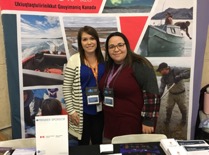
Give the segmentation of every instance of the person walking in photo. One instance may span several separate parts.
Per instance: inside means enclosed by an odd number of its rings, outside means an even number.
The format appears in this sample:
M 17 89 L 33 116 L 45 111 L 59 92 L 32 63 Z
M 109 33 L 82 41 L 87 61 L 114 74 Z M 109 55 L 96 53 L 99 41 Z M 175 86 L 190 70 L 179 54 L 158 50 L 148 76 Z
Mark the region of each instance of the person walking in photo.
M 160 73 L 162 75 L 161 80 L 159 91 L 161 96 L 163 97 L 163 94 L 165 90 L 165 89 L 167 85 L 168 95 L 166 110 L 166 118 L 164 122 L 167 126 L 170 123 L 173 109 L 175 105 L 176 104 L 177 104 L 179 108 L 182 115 L 182 117 L 181 121 L 182 125 L 185 125 L 187 120 L 187 108 L 185 100 L 186 97 L 184 80 L 182 79 L 186 79 L 190 78 L 190 71 L 188 68 L 178 67 L 169 67 L 167 63 L 163 62 L 158 67 L 156 71 Z
M 79 30 L 77 38 L 78 42 L 78 52 L 70 57 L 66 66 L 64 77 L 63 90 L 63 94 L 66 105 L 67 111 L 70 117 L 69 126 L 69 132 L 71 136 L 77 138 L 79 141 L 79 145 L 89 145 L 91 140 L 91 144 L 101 144 L 103 139 L 103 117 L 102 106 L 100 102 L 100 93 L 98 87 L 98 83 L 103 75 L 105 68 L 104 59 L 101 50 L 99 38 L 97 31 L 92 27 L 88 26 L 84 26 Z
M 145 58 L 141 56 L 136 54 L 131 50 L 129 42 L 126 36 L 122 33 L 118 32 L 115 32 L 110 34 L 107 38 L 105 48 L 106 46 L 106 56 L 107 60 L 106 69 L 105 73 L 100 82 L 99 86 L 100 90 L 103 94 L 104 126 L 104 137 L 110 140 L 114 137 L 127 134 L 133 134 L 144 133 L 149 134 L 154 133 L 155 129 L 155 124 L 159 113 L 160 101 L 158 88 L 157 81 L 153 67 L 151 63 Z

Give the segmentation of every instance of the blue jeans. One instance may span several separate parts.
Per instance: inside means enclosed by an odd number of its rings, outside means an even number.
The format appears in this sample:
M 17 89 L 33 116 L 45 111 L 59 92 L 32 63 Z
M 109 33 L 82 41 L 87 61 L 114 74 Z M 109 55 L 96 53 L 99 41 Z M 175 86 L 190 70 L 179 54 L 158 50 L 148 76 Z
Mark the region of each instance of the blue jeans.
M 78 146 L 78 139 L 70 134 L 69 135 L 69 147 L 73 147 Z

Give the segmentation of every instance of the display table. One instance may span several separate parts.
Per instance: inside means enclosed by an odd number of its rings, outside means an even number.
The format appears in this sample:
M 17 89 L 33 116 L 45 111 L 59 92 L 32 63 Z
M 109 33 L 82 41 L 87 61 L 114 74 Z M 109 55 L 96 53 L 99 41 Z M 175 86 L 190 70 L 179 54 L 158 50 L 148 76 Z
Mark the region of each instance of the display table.
M 143 153 L 150 149 L 151 151 L 149 152 L 155 153 L 157 155 L 165 155 L 164 151 L 161 148 L 159 144 L 161 144 L 158 142 L 153 142 L 149 143 L 136 143 L 132 145 L 133 144 L 115 144 L 113 145 L 114 149 L 114 152 L 112 153 L 121 153 L 121 151 L 126 151 L 127 154 L 127 150 L 124 150 L 124 148 L 128 148 L 129 146 L 129 153 L 132 148 L 133 153 L 133 155 L 135 151 L 135 154 L 137 150 L 143 152 Z M 78 146 L 70 148 L 70 155 L 101 155 L 100 150 L 100 145 L 85 145 L 83 146 Z
M 132 153 L 135 154 L 139 153 L 140 154 L 149 154 L 162 155 L 166 155 L 160 146 L 160 142 L 150 142 L 148 143 L 141 143 L 123 144 L 113 144 L 113 153 L 127 153 L 131 155 Z M 83 146 L 79 146 L 71 147 L 69 149 L 69 154 L 72 155 L 101 155 L 100 150 L 100 145 L 81 145 Z M 17 147 L 16 142 L 18 142 L 18 140 L 13 140 L 12 143 L 10 141 L 0 142 L 5 145 L 0 145 L 0 147 L 10 147 L 15 149 L 18 148 L 22 149 L 29 148 L 34 148 L 35 150 L 35 144 L 32 145 L 26 144 L 25 143 L 18 146 Z M 24 141 L 29 139 L 23 139 Z M 103 154 L 107 154 L 109 153 L 105 153 Z M 34 141 L 34 139 L 31 140 Z M 60 145 L 56 146 L 59 147 L 59 146 Z M 13 149 L 12 151 L 14 151 Z M 109 154 L 111 154 L 110 152 Z M 19 142 L 20 144 L 20 141 Z

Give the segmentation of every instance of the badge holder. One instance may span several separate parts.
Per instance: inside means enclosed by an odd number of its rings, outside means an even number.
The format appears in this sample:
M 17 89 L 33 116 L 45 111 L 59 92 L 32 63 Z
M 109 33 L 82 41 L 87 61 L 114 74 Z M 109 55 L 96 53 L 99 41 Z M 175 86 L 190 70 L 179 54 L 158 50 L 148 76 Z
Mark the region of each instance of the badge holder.
M 94 105 L 99 104 L 100 100 L 99 99 L 99 91 L 97 87 L 87 87 L 86 90 L 87 101 L 88 105 Z
M 103 104 L 110 107 L 114 107 L 114 98 L 113 89 L 111 88 L 105 88 L 103 94 L 104 92 L 104 99 Z

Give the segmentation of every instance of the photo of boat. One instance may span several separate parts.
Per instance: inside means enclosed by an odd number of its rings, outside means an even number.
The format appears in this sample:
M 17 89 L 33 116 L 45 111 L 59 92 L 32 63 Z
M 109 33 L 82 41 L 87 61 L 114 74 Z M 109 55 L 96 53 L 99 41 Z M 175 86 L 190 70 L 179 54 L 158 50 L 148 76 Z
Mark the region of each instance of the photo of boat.
M 149 25 L 140 46 L 141 51 L 141 55 L 150 57 L 153 56 L 181 56 L 184 48 L 185 40 L 184 42 L 184 37 L 182 34 L 179 26 L 171 25 L 165 25 L 155 26 Z
M 67 59 L 65 53 L 57 54 L 50 54 L 50 52 L 48 51 L 41 51 L 43 52 L 39 52 L 27 58 L 22 61 L 23 75 L 23 85 L 26 86 L 46 85 L 62 85 L 64 76 L 63 75 L 64 67 L 67 62 Z
M 21 50 L 17 52 L 21 58 L 20 64 L 22 69 L 22 83 L 24 87 L 37 86 L 62 85 L 63 81 L 63 75 L 64 67 L 67 62 L 67 57 L 64 45 L 59 18 L 58 16 L 36 15 L 25 14 L 21 16 L 21 39 L 20 44 Z M 45 23 L 43 24 L 37 24 L 39 23 Z
M 155 1 L 156 0 L 107 0 L 104 7 L 103 13 L 146 13 L 150 12 Z

